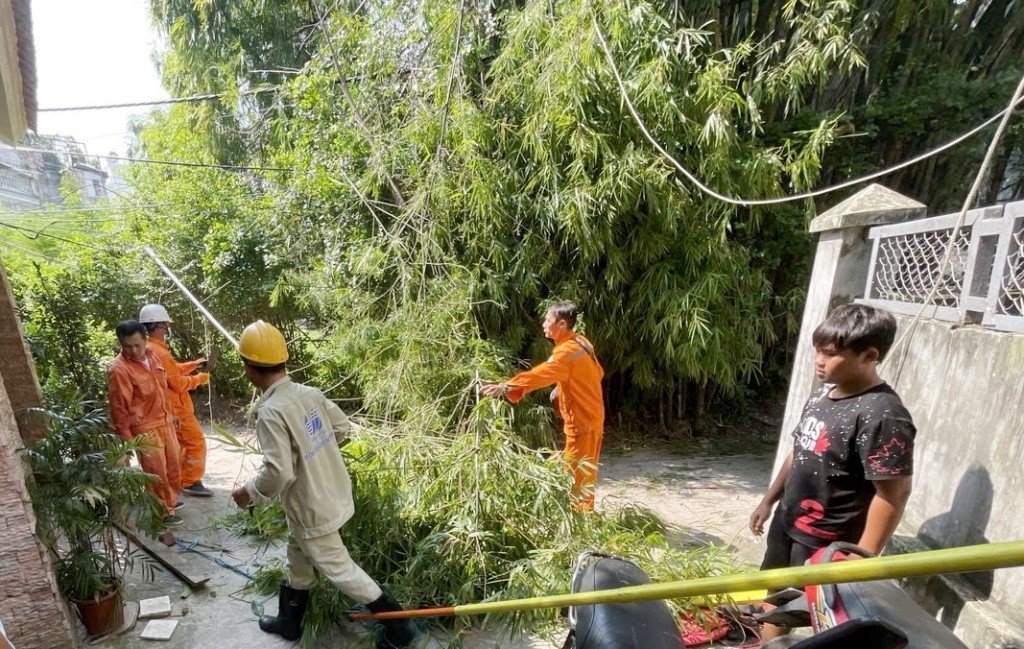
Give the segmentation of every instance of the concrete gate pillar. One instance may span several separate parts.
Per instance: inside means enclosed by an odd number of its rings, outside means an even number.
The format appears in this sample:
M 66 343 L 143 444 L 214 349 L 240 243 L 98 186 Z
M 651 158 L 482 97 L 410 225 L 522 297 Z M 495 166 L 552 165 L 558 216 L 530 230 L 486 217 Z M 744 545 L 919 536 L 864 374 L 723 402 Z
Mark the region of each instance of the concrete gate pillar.
M 791 433 L 799 421 L 803 405 L 817 385 L 813 367 L 814 350 L 811 339 L 812 332 L 834 307 L 862 298 L 869 270 L 871 246 L 867 239 L 867 231 L 873 226 L 908 221 L 924 216 L 926 206 L 879 184 L 872 184 L 812 220 L 809 227 L 810 233 L 820 233 L 811 274 L 792 371 L 785 412 L 773 474 L 773 480 L 792 447 Z

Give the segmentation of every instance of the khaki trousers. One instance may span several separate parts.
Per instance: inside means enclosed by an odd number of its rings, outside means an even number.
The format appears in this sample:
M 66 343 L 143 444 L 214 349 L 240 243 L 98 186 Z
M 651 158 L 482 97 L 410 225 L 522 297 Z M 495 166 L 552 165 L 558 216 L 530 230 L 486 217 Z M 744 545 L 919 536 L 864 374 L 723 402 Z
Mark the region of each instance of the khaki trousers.
M 307 539 L 300 539 L 290 536 L 287 551 L 289 574 L 288 582 L 290 587 L 299 590 L 308 590 L 315 582 L 314 567 L 343 593 L 363 604 L 372 602 L 380 598 L 383 592 L 376 582 L 352 560 L 339 532 L 326 535 Z

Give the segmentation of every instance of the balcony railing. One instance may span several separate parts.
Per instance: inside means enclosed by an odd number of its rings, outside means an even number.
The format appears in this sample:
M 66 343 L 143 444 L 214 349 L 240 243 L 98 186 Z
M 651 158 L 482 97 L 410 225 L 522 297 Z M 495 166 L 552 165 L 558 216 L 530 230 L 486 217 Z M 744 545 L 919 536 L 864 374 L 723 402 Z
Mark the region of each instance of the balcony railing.
M 959 214 L 951 214 L 872 228 L 868 233 L 873 246 L 864 302 L 877 305 L 897 313 L 913 315 L 921 313 L 926 317 L 953 322 L 975 323 L 1000 331 L 1024 332 L 1024 202 L 971 210 L 955 241 L 950 239 Z M 948 263 L 942 264 L 949 248 Z

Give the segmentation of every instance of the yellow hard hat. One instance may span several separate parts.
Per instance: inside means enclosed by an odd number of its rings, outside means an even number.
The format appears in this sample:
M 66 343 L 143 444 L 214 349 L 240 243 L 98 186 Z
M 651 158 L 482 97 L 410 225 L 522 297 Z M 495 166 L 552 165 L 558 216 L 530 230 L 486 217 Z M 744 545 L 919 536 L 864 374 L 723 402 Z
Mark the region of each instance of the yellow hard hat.
M 271 367 L 286 362 L 289 357 L 285 339 L 282 333 L 274 326 L 259 319 L 244 329 L 239 340 L 238 349 L 239 354 L 250 364 L 258 366 Z

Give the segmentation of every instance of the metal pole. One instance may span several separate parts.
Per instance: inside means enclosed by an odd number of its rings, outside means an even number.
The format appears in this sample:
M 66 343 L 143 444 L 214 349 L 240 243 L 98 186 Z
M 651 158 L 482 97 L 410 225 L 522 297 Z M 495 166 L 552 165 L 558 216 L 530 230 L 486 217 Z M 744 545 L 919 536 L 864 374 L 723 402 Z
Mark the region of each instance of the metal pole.
M 739 591 L 764 588 L 800 587 L 813 584 L 829 584 L 936 575 L 940 574 L 989 570 L 1024 565 L 1024 541 L 1013 541 L 920 552 L 900 555 L 842 561 L 740 574 L 541 597 L 460 605 L 449 607 L 371 614 L 358 614 L 349 616 L 357 620 L 439 616 L 481 615 L 516 611 L 609 603 L 684 598 L 719 594 L 726 595 Z
M 151 247 L 147 246 L 143 249 L 149 257 L 150 256 L 165 275 L 167 275 L 178 288 L 196 307 L 199 311 L 234 347 L 238 348 L 238 342 L 217 320 L 166 265 L 162 261 Z

